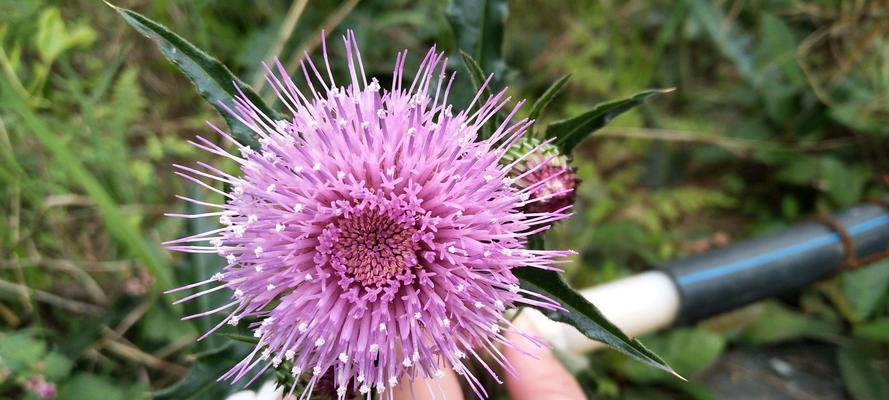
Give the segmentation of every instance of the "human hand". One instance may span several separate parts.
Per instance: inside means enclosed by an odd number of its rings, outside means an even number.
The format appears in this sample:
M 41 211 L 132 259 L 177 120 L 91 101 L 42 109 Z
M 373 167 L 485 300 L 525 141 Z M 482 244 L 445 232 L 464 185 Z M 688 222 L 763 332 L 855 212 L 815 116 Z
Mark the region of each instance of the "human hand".
M 586 398 L 579 384 L 548 348 L 539 347 L 520 335 L 512 332 L 506 332 L 507 338 L 524 352 L 511 348 L 502 348 L 503 354 L 516 370 L 517 375 L 505 374 L 505 384 L 512 400 L 582 400 Z M 442 391 L 447 400 L 460 400 L 464 399 L 459 381 L 455 372 L 451 369 L 447 369 L 444 376 L 434 383 L 418 379 L 411 383 L 398 386 L 395 391 L 394 400 L 441 400 Z M 516 327 L 531 335 L 540 336 L 531 323 L 521 317 L 515 321 Z M 429 388 L 435 391 L 431 394 Z M 437 390 L 440 384 L 441 391 Z

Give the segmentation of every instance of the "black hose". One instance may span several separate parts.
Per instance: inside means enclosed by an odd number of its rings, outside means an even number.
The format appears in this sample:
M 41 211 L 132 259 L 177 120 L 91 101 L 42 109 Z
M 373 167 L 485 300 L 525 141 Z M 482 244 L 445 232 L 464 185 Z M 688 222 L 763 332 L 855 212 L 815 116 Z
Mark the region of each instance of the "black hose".
M 738 243 L 686 259 L 666 263 L 660 267 L 673 278 L 680 294 L 681 307 L 677 323 L 691 323 L 766 298 L 797 289 L 838 272 L 843 265 L 845 252 L 840 235 L 825 224 L 813 221 L 799 224 L 777 232 Z M 833 220 L 844 228 L 854 246 L 856 257 L 861 258 L 881 252 L 889 248 L 889 211 L 884 205 L 866 204 L 833 215 Z

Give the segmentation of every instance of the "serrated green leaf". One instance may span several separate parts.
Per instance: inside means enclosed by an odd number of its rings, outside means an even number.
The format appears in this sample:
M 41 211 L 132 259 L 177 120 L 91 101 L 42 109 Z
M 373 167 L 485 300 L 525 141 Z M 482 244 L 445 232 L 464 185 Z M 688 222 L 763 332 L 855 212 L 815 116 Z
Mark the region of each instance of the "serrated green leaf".
M 271 109 L 251 88 L 239 79 L 223 64 L 164 26 L 136 12 L 108 4 L 116 11 L 133 27 L 140 33 L 153 41 L 165 56 L 169 60 L 184 74 L 188 77 L 198 91 L 225 119 L 234 137 L 244 144 L 255 147 L 257 143 L 251 130 L 228 112 L 222 104 L 234 109 L 233 98 L 238 95 L 237 87 L 264 113 L 274 119 L 281 119 L 280 114 Z
M 555 98 L 570 78 L 572 74 L 566 74 L 561 77 L 550 86 L 535 102 L 532 107 L 528 117 L 530 119 L 536 120 L 549 103 Z
M 635 94 L 627 98 L 611 101 L 597 105 L 592 109 L 578 116 L 554 122 L 548 126 L 545 134 L 547 138 L 557 137 L 554 143 L 565 154 L 570 154 L 574 147 L 585 138 L 608 123 L 614 118 L 627 111 L 643 103 L 646 99 L 659 94 L 671 92 L 675 89 L 650 89 Z
M 603 343 L 645 364 L 679 376 L 673 369 L 656 354 L 648 349 L 639 341 L 629 337 L 603 315 L 595 306 L 574 290 L 556 272 L 532 268 L 519 268 L 512 271 L 520 280 L 523 288 L 546 296 L 551 299 L 556 301 L 565 309 L 561 311 L 538 309 L 552 320 L 569 324 L 589 338 Z
M 838 353 L 837 358 L 846 391 L 855 400 L 874 400 L 885 399 L 886 394 L 889 393 L 889 383 L 874 366 L 870 365 L 871 361 L 863 354 L 860 351 L 853 348 L 843 348 Z

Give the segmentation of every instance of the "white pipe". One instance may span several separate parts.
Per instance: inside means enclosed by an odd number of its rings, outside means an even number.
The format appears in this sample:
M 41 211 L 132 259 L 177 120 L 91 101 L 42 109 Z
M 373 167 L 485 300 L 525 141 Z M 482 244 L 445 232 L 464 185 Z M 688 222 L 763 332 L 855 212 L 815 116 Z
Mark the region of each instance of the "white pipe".
M 680 302 L 679 294 L 675 285 L 669 276 L 659 271 L 650 271 L 579 291 L 582 295 L 599 309 L 603 315 L 631 337 L 653 332 L 671 326 L 679 312 Z M 538 311 L 526 308 L 517 318 L 528 320 L 550 344 L 561 350 L 572 353 L 581 353 L 596 349 L 604 345 L 588 338 L 569 325 L 552 321 Z

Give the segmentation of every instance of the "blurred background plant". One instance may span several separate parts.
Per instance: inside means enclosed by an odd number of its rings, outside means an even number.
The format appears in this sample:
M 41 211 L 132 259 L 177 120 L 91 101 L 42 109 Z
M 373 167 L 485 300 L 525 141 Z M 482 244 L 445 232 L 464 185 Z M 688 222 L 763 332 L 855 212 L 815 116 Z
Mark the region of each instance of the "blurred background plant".
M 541 125 L 589 109 L 593 104 L 653 87 L 678 88 L 620 117 L 575 149 L 580 215 L 558 226 L 551 239 L 580 253 L 566 273 L 575 287 L 584 287 L 642 271 L 663 261 L 703 251 L 886 193 L 880 174 L 889 171 L 889 10 L 882 2 L 854 1 L 633 0 L 629 1 L 511 2 L 504 35 L 505 59 L 479 62 L 510 86 L 515 98 L 535 98 L 566 72 L 573 75 L 543 116 Z M 109 8 L 96 1 L 0 1 L 0 132 L 0 398 L 42 398 L 51 384 L 56 399 L 135 399 L 174 384 L 187 374 L 212 376 L 242 349 L 220 347 L 223 341 L 192 343 L 208 322 L 187 325 L 160 290 L 210 275 L 216 260 L 173 256 L 158 245 L 184 228 L 161 213 L 183 206 L 172 197 L 186 192 L 181 180 L 173 178 L 171 163 L 205 157 L 184 142 L 195 133 L 208 131 L 204 120 L 221 120 L 149 41 L 142 40 Z M 563 356 L 592 398 L 883 398 L 889 391 L 889 261 L 868 269 L 835 277 L 812 288 L 699 324 L 642 339 L 692 382 L 681 383 L 611 352 Z M 447 2 L 394 0 L 302 1 L 266 0 L 251 2 L 160 0 L 132 0 L 119 2 L 164 24 L 215 55 L 269 100 L 273 94 L 262 86 L 260 61 L 277 55 L 292 72 L 303 51 L 316 51 L 322 26 L 335 36 L 344 28 L 356 29 L 368 71 L 386 81 L 395 52 L 406 47 L 416 56 L 434 42 L 452 52 L 457 44 L 446 17 Z M 191 386 L 188 379 L 159 398 L 217 398 L 230 388 Z

